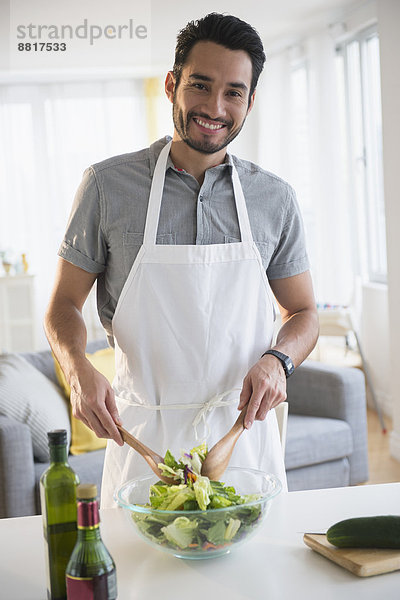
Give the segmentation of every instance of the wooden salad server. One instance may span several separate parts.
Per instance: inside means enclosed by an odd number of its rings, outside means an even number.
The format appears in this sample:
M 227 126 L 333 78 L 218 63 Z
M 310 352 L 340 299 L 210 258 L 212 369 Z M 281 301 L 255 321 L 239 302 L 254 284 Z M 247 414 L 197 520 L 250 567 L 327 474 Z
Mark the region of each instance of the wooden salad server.
M 141 442 L 121 426 L 117 425 L 117 427 L 121 434 L 123 440 L 126 443 L 140 454 L 146 461 L 152 470 L 162 482 L 172 485 L 177 485 L 181 482 L 170 477 L 164 476 L 158 466 L 159 463 L 164 463 L 164 459 L 159 455 Z
M 208 477 L 210 480 L 217 481 L 221 478 L 228 465 L 235 445 L 238 439 L 244 430 L 244 421 L 247 410 L 247 404 L 242 410 L 233 426 L 228 433 L 215 444 L 208 453 L 202 465 L 201 474 Z

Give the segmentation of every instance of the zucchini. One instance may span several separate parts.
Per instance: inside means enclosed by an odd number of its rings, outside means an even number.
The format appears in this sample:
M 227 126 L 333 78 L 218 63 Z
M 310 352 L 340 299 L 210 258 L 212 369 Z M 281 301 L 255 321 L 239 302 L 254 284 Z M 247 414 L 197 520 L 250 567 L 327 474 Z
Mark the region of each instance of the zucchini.
M 329 543 L 341 548 L 349 547 L 362 548 L 400 548 L 400 516 L 394 515 L 388 515 L 384 516 L 379 516 L 352 518 L 341 521 L 331 526 L 328 530 L 326 535 Z

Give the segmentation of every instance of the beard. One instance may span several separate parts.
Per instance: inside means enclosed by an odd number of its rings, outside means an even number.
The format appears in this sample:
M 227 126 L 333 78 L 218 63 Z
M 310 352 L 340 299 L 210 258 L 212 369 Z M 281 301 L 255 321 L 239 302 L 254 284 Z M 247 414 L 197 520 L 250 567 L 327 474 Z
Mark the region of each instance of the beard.
M 245 117 L 239 127 L 234 128 L 234 121 L 227 121 L 220 119 L 213 119 L 209 116 L 203 113 L 189 112 L 185 118 L 174 97 L 173 108 L 173 120 L 174 126 L 181 139 L 191 148 L 203 154 L 212 154 L 218 152 L 235 139 L 240 132 L 245 122 Z M 203 134 L 203 139 L 195 139 L 190 135 L 189 130 L 191 124 L 194 117 L 208 119 L 223 124 L 227 134 L 217 142 L 213 141 L 212 135 Z

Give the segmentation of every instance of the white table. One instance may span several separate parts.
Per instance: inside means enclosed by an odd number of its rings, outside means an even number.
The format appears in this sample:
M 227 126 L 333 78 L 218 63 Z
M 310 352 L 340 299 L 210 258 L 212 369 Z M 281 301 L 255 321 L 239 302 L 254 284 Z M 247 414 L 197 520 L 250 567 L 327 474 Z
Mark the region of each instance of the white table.
M 186 598 L 193 600 L 217 599 L 228 600 L 354 600 L 359 598 L 363 600 L 397 600 L 400 596 L 400 571 L 368 578 L 359 578 L 317 554 L 303 544 L 303 532 L 316 532 L 327 529 L 333 523 L 344 518 L 377 514 L 400 514 L 400 483 L 391 484 L 288 493 L 282 494 L 275 499 L 270 512 L 256 536 L 246 544 L 229 554 L 220 558 L 198 561 L 181 560 L 149 547 L 128 525 L 120 509 L 101 511 L 101 534 L 116 563 L 119 593 L 119 600 L 180 600 Z M 40 516 L 0 520 L 0 599 L 15 600 L 44 600 L 46 596 L 43 543 Z

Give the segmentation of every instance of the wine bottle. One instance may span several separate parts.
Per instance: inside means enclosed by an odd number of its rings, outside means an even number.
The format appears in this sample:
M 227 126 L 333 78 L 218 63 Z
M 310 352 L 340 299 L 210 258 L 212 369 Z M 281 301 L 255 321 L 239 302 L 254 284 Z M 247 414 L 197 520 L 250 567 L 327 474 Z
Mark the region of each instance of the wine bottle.
M 67 436 L 66 430 L 56 430 L 48 432 L 48 439 L 50 455 L 50 465 L 40 478 L 40 494 L 46 557 L 47 591 L 47 600 L 66 600 L 67 596 L 66 592 L 65 573 L 69 559 L 77 539 L 77 521 L 76 488 L 79 483 L 79 479 L 68 463 Z
M 117 596 L 116 568 L 112 558 L 101 538 L 99 512 L 97 498 L 97 486 L 93 484 L 80 484 L 77 489 L 78 523 L 78 536 L 76 544 L 69 561 L 66 572 L 67 598 L 71 600 L 115 600 Z

